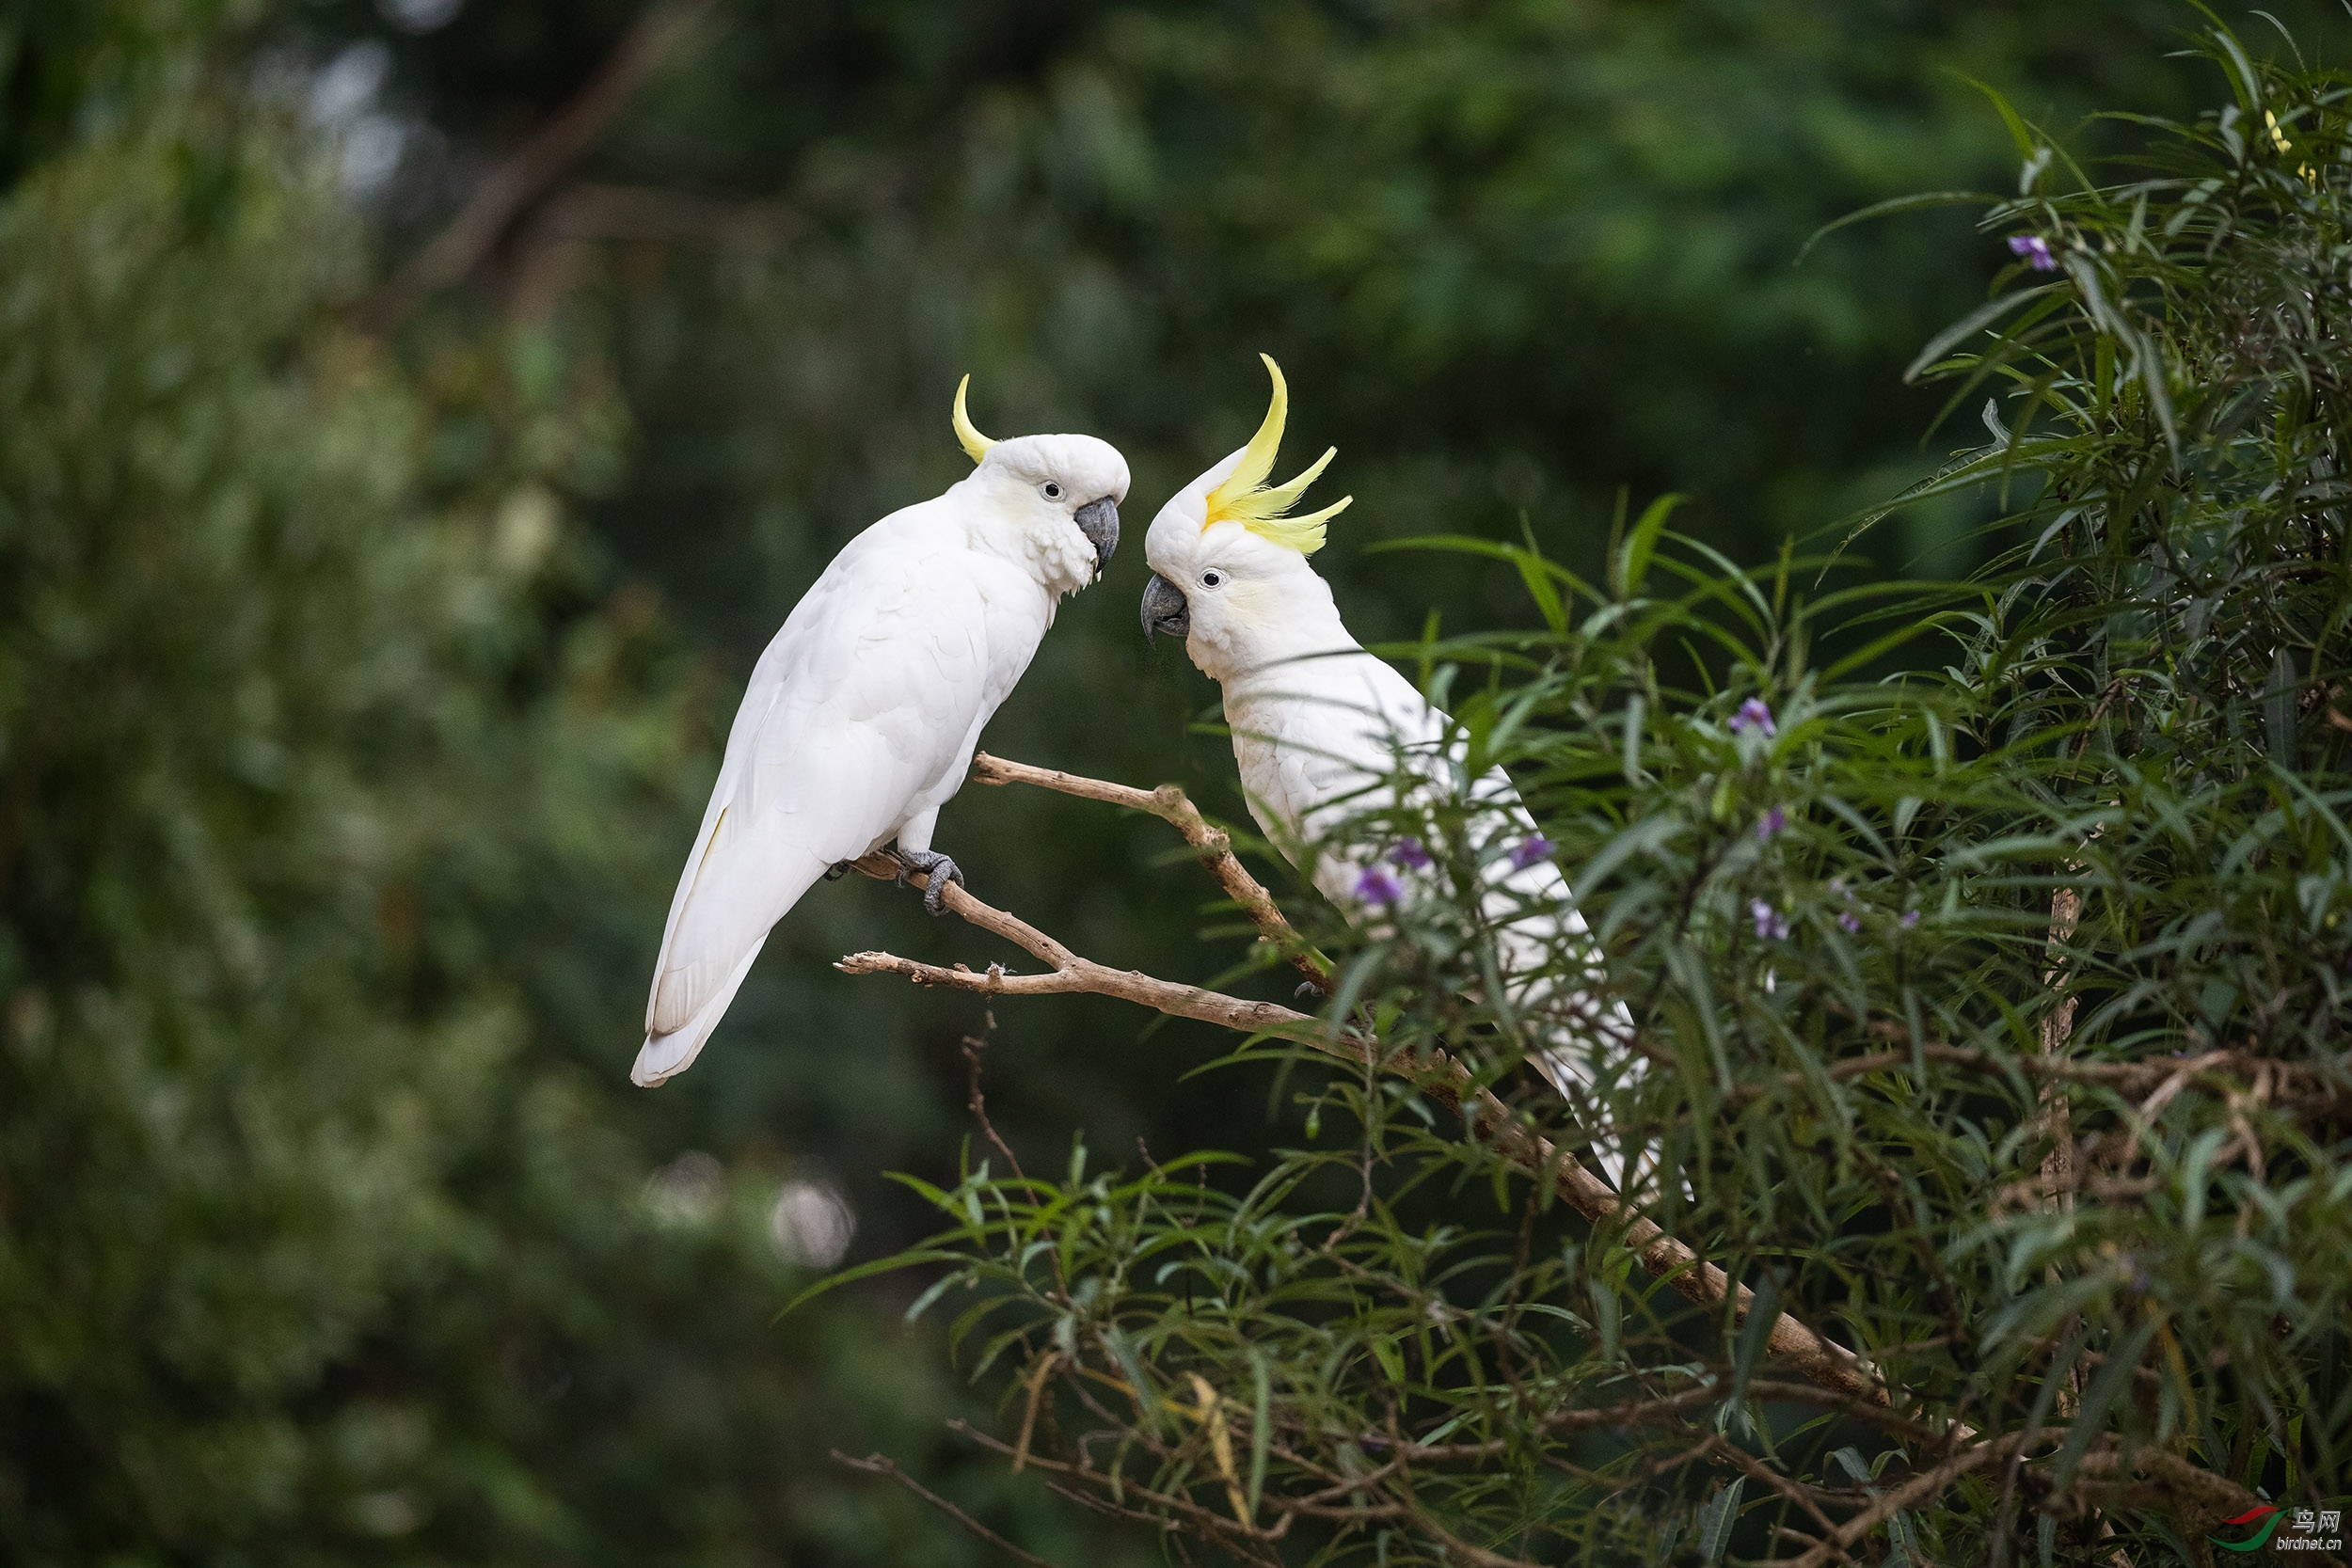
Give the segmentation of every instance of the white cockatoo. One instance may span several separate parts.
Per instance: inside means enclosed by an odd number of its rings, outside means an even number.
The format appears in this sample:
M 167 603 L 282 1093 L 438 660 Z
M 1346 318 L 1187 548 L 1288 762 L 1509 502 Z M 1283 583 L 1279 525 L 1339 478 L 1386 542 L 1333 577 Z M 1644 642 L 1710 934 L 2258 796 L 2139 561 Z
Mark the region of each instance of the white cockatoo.
M 1181 639 L 1195 665 L 1218 683 L 1248 809 L 1266 835 L 1356 925 L 1378 925 L 1407 884 L 1389 865 L 1410 871 L 1426 851 L 1414 842 L 1389 863 L 1342 841 L 1351 818 L 1400 803 L 1388 791 L 1402 770 L 1416 797 L 1444 799 L 1466 748 L 1458 730 L 1406 677 L 1361 647 L 1343 624 L 1328 586 L 1307 561 L 1324 544 L 1327 524 L 1353 497 L 1304 516 L 1284 515 L 1335 455 L 1330 450 L 1288 484 L 1267 486 L 1287 415 L 1287 386 L 1275 361 L 1262 355 L 1273 381 L 1270 408 L 1252 440 L 1197 478 L 1162 506 L 1145 537 L 1151 577 L 1141 604 L 1144 631 Z M 1566 1097 L 1593 1085 L 1593 1045 L 1629 1040 L 1631 1023 L 1621 1004 L 1599 1004 L 1538 974 L 1557 972 L 1564 956 L 1597 979 L 1598 967 L 1571 892 L 1506 774 L 1499 768 L 1467 783 L 1465 796 L 1489 830 L 1485 914 L 1496 927 L 1498 957 L 1513 1006 L 1536 1021 L 1531 1060 Z M 1605 1145 L 1599 1152 L 1622 1189 L 1626 1178 L 1621 1154 Z
M 670 909 L 632 1080 L 656 1085 L 690 1066 L 734 997 L 772 927 L 828 871 L 895 841 L 905 867 L 927 875 L 926 906 L 936 915 L 948 882 L 962 878 L 951 858 L 930 847 L 939 810 L 964 782 L 981 730 L 1022 677 L 1064 597 L 1099 578 L 1116 547 L 1129 468 L 1113 446 L 1087 435 L 1045 435 L 991 441 L 973 427 L 965 408 L 966 377 L 955 395 L 953 429 L 976 469 L 938 497 L 899 510 L 868 527 L 843 548 L 794 609 L 757 663 L 730 732 L 723 766 Z

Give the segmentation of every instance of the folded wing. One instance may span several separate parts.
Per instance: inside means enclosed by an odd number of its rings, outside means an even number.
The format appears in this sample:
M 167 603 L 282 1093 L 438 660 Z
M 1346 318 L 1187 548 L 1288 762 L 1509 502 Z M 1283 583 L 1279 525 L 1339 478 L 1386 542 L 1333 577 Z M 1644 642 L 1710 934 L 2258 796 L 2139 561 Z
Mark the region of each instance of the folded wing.
M 908 818 L 910 806 L 957 766 L 961 748 L 979 719 L 986 688 L 984 616 L 938 553 L 912 549 L 903 535 L 885 548 L 867 547 L 879 529 L 851 544 L 803 598 L 760 661 L 731 732 L 725 760 L 673 901 L 647 1008 L 647 1039 L 632 1075 L 640 1083 L 657 1083 L 688 1066 L 740 984 L 771 928 L 832 865 L 879 847 Z

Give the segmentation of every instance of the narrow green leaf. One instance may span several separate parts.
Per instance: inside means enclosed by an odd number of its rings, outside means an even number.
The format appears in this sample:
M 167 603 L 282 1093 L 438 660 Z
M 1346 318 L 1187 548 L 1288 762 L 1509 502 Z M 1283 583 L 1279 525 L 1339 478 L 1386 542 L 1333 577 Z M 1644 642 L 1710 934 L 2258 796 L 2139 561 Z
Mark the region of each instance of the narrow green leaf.
M 1624 547 L 1624 562 L 1621 574 L 1622 593 L 1627 599 L 1639 596 L 1653 555 L 1667 520 L 1685 498 L 1678 494 L 1669 493 L 1660 497 L 1646 507 L 1633 527 Z
M 1732 1480 L 1709 1500 L 1701 1512 L 1699 1549 L 1703 1562 L 1710 1568 L 1721 1562 L 1735 1523 L 1745 1477 Z
M 2000 201 L 2002 198 L 1983 192 L 1949 190 L 1915 194 L 1883 200 L 1844 215 L 1817 229 L 1801 246 L 1792 264 L 1801 264 L 1819 242 L 1830 234 L 1847 227 L 1872 219 L 1910 212 L 1959 205 L 1983 206 Z
M 2140 1360 L 2155 1333 L 2155 1321 L 2145 1318 L 2123 1343 L 2112 1347 L 2079 1406 L 2069 1418 L 2067 1440 L 2061 1447 L 2051 1473 L 2053 1494 L 2063 1495 L 2092 1441 L 2104 1433 L 2106 1418 L 2134 1378 Z
M 1253 1388 L 1253 1417 L 1247 1496 L 1249 1514 L 1254 1518 L 1260 1506 L 1270 1449 L 1271 1427 L 1270 1409 L 1270 1376 L 1264 1357 L 1253 1347 L 1248 1353 Z

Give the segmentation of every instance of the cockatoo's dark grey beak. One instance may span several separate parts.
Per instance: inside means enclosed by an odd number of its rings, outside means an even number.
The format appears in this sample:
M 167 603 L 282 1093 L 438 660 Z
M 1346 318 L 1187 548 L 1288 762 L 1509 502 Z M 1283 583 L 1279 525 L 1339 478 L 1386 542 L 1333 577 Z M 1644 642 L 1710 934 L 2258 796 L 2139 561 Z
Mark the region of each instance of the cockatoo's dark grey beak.
M 1117 507 L 1114 499 L 1104 497 L 1080 507 L 1074 515 L 1074 521 L 1094 548 L 1096 556 L 1096 576 L 1098 579 L 1106 569 L 1119 542 L 1120 527 Z
M 1147 585 L 1141 603 L 1141 619 L 1148 644 L 1155 634 L 1168 634 L 1182 643 L 1189 635 L 1189 608 L 1184 595 L 1170 580 L 1155 572 Z

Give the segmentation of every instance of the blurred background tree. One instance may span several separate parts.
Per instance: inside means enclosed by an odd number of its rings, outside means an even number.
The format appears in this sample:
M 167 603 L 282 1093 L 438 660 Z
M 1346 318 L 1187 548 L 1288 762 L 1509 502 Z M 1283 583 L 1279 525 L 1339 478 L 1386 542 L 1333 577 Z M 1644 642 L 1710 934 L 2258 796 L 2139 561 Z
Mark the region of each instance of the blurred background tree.
M 648 15 L 624 0 L 20 0 L 0 13 L 0 1537 L 22 1560 L 971 1561 L 979 1548 L 823 1456 L 886 1445 L 982 1515 L 1062 1560 L 1142 1560 L 1149 1544 L 1079 1528 L 933 1441 L 964 1397 L 934 1334 L 881 1290 L 770 1326 L 783 1290 L 839 1257 L 887 1253 L 927 1224 L 881 1171 L 954 1172 L 975 1006 L 834 975 L 831 959 L 864 945 L 945 958 L 954 945 L 889 889 L 844 883 L 786 923 L 703 1064 L 655 1096 L 625 1084 L 660 914 L 744 673 L 801 589 L 857 527 L 957 476 L 945 407 L 966 369 L 987 430 L 1089 429 L 1135 464 L 1130 527 L 1255 421 L 1260 348 L 1290 370 L 1300 447 L 1334 441 L 1357 505 L 1319 562 L 1367 637 L 1525 618 L 1507 575 L 1364 554 L 1381 537 L 1533 528 L 1560 560 L 1593 566 L 1617 488 L 1692 494 L 1678 523 L 1750 559 L 1934 467 L 1901 366 L 2008 260 L 1956 215 L 1847 230 L 1791 265 L 1819 223 L 1907 191 L 2005 182 L 2011 154 L 1969 75 L 2061 128 L 2095 105 L 2185 115 L 2204 89 L 2167 48 L 2194 14 L 2162 0 L 1972 6 L 1735 4 L 710 4 Z M 1076 998 L 1001 1010 L 990 1103 L 1016 1148 L 1232 1145 L 1240 1080 L 1180 1081 L 1218 1041 Z M 1111 778 L 1184 780 L 1211 809 L 1239 816 L 1222 740 L 1186 734 L 1209 689 L 1134 632 L 1135 549 L 1067 610 L 990 746 Z M 1144 969 L 1197 974 L 1198 899 L 1149 827 L 991 791 L 949 807 L 941 838 L 993 896 Z M 1952 572 L 1972 563 L 1979 501 L 1954 497 L 1870 543 L 1889 568 Z M 469 246 L 439 244 L 485 189 L 516 196 Z M 597 91 L 616 63 L 644 67 L 633 92 Z M 2270 8 L 2313 39 L 2320 5 Z

